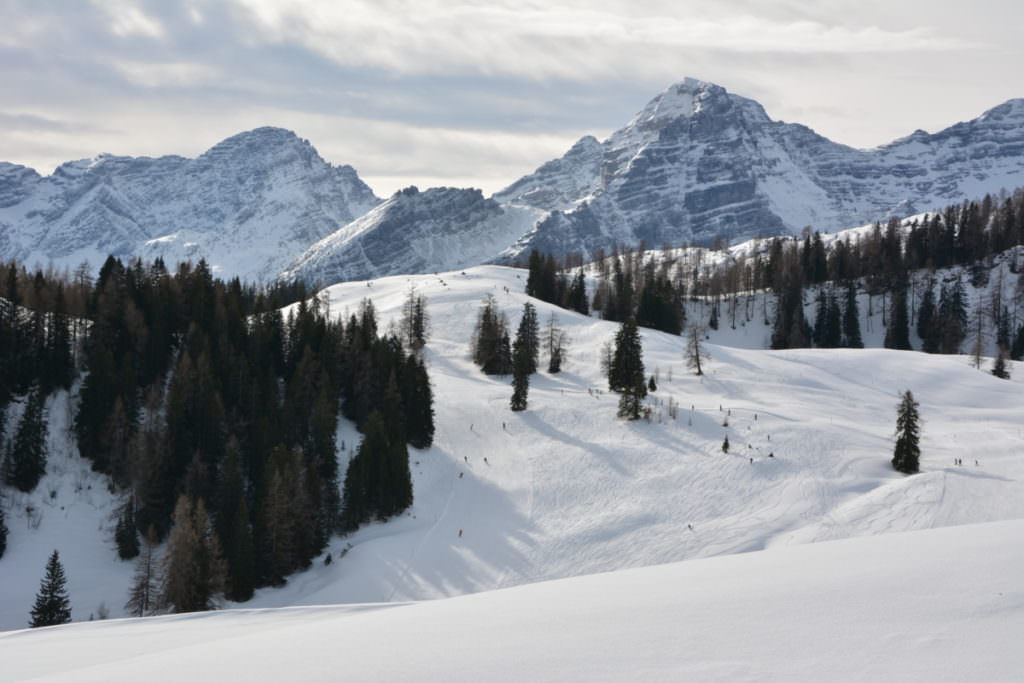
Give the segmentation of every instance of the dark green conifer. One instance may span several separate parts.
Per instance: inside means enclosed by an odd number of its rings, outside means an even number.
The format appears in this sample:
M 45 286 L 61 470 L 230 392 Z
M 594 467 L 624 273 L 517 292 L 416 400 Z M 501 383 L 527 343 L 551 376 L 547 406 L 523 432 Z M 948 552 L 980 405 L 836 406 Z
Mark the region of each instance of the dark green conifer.
M 902 394 L 901 401 L 897 411 L 896 434 L 896 440 L 892 462 L 894 469 L 903 473 L 911 474 L 919 472 L 919 462 L 920 452 L 919 448 L 920 430 L 918 404 L 908 389 Z
M 58 551 L 54 550 L 47 563 L 45 577 L 41 580 L 41 585 L 31 612 L 30 627 L 39 627 L 63 624 L 71 621 L 70 601 L 66 589 L 66 578 L 63 566 L 60 561 Z

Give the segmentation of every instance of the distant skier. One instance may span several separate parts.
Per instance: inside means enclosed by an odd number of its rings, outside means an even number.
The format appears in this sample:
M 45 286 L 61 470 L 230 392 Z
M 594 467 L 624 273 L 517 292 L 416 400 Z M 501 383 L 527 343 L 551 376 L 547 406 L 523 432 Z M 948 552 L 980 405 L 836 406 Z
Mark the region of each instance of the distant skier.
M 458 536 L 460 539 L 463 535 L 463 530 L 461 529 L 460 528 L 458 532 Z
M 753 459 L 752 457 L 749 460 L 751 465 L 752 463 L 753 465 Z
M 487 457 L 485 456 L 483 459 L 485 463 L 485 464 L 489 464 Z
M 461 472 L 459 474 L 459 478 L 462 479 L 464 474 L 465 473 Z

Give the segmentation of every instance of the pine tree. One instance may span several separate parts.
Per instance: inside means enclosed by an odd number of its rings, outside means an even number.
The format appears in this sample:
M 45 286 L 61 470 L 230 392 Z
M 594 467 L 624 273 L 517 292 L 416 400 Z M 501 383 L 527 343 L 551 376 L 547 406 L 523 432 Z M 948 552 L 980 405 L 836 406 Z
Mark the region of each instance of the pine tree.
M 411 285 L 402 309 L 402 315 L 399 326 L 403 342 L 410 351 L 417 352 L 425 346 L 428 334 L 429 319 L 426 309 L 426 299 L 417 293 L 414 286 Z
M 150 526 L 140 552 L 136 560 L 133 582 L 125 608 L 130 615 L 138 617 L 144 617 L 154 612 L 158 603 L 160 581 L 158 575 L 157 548 L 158 542 L 155 528 Z
M 859 322 L 860 317 L 857 299 L 857 294 L 856 283 L 852 280 L 848 282 L 846 296 L 845 305 L 843 313 L 843 331 L 844 345 L 849 348 L 863 348 L 864 345 Z
M 24 413 L 14 436 L 8 456 L 9 461 L 5 475 L 9 484 L 24 492 L 31 492 L 45 473 L 47 457 L 46 448 L 46 428 L 43 411 L 43 400 L 40 390 L 36 387 L 29 392 Z
M 41 580 L 41 585 L 31 612 L 30 626 L 34 628 L 69 623 L 71 619 L 70 603 L 66 588 L 66 578 L 63 566 L 60 561 L 58 551 L 54 550 L 47 563 L 45 577 Z
M 892 464 L 897 471 L 908 474 L 918 473 L 919 469 L 919 462 L 920 452 L 919 448 L 920 430 L 918 409 L 919 405 L 914 399 L 912 392 L 908 390 L 903 393 L 897 413 L 896 432 L 896 440 Z

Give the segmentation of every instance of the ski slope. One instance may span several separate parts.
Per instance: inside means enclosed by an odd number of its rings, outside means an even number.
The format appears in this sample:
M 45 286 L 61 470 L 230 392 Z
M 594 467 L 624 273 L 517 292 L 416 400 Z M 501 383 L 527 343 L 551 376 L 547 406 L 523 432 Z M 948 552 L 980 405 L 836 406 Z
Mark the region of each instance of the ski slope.
M 434 386 L 438 436 L 432 449 L 411 452 L 416 503 L 405 515 L 331 541 L 332 565 L 319 561 L 281 588 L 262 589 L 245 608 L 428 600 L 567 577 L 835 539 L 1024 518 L 1024 426 L 1021 422 L 1024 368 L 1013 363 L 1013 380 L 1004 382 L 969 366 L 969 358 L 883 350 L 758 350 L 766 329 L 755 323 L 715 333 L 703 379 L 686 371 L 681 338 L 652 331 L 642 331 L 646 367 L 660 376 L 651 422 L 628 423 L 616 417 L 617 396 L 607 393 L 598 360 L 602 345 L 613 337 L 618 326 L 536 302 L 542 324 L 553 311 L 572 339 L 564 373 L 532 376 L 528 411 L 509 411 L 510 379 L 483 376 L 469 360 L 469 341 L 481 298 L 491 292 L 515 328 L 524 301 L 525 271 L 484 265 L 459 272 L 344 283 L 328 289 L 332 314 L 344 315 L 369 296 L 379 311 L 381 330 L 397 317 L 410 284 L 427 297 L 432 331 L 425 353 Z M 8 496 L 9 548 L 0 565 L 0 629 L 23 628 L 49 552 L 58 547 L 67 570 L 74 619 L 87 620 L 103 602 L 114 617 L 124 614 L 132 565 L 117 561 L 111 540 L 113 503 L 97 481 L 88 488 L 66 485 L 58 470 L 88 469 L 74 453 L 58 457 L 38 490 L 29 497 Z M 899 476 L 889 466 L 898 393 L 908 388 L 919 399 L 924 420 L 921 475 Z M 360 435 L 345 421 L 337 434 L 343 467 Z M 30 525 L 23 511 L 30 504 L 44 513 Z M 669 417 L 669 399 L 680 405 L 676 419 Z M 732 447 L 727 455 L 720 447 L 727 434 Z
M 99 682 L 187 680 L 302 681 L 763 681 L 1020 681 L 1024 655 L 1019 645 L 1024 626 L 1024 596 L 1019 571 L 1024 562 L 1024 522 L 1018 520 L 810 545 L 559 580 L 443 600 L 414 603 L 344 605 L 266 610 L 251 609 L 70 625 L 0 634 L 1 677 L 8 680 Z

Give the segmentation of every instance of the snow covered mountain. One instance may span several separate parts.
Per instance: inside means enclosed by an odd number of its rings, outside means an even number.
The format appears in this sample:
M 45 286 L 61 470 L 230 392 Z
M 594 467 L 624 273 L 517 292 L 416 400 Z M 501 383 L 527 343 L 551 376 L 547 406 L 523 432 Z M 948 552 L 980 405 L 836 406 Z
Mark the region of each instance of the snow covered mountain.
M 510 263 L 532 247 L 557 254 L 577 251 L 585 254 L 614 245 L 708 243 L 720 236 L 734 242 L 754 236 L 798 232 L 807 224 L 825 232 L 928 210 L 1024 184 L 1024 99 L 1011 100 L 972 120 L 931 135 L 921 131 L 876 149 L 860 150 L 834 143 L 802 125 L 771 120 L 759 103 L 700 80 L 684 79 L 657 96 L 626 125 L 602 142 L 590 136 L 580 139 L 563 157 L 548 162 L 488 200 L 477 189 L 406 189 L 382 204 L 349 166 L 331 167 L 310 144 L 288 131 L 266 127 L 231 137 L 194 160 L 171 156 L 157 159 L 104 156 L 65 164 L 48 178 L 22 166 L 0 163 L 0 257 L 72 266 L 87 258 L 95 267 L 109 254 L 178 260 L 206 257 L 221 275 L 267 280 L 282 274 L 324 283 L 405 273 L 437 272 L 489 262 Z
M 720 236 L 735 241 L 755 236 L 800 231 L 806 224 L 825 232 L 931 209 L 1021 185 L 1024 174 L 1024 99 L 1011 100 L 966 123 L 960 123 L 933 135 L 920 131 L 873 150 L 858 150 L 830 141 L 805 126 L 771 120 L 761 105 L 714 84 L 688 78 L 658 95 L 625 126 L 603 142 L 584 136 L 564 157 L 547 163 L 494 196 L 500 202 L 539 208 L 552 213 L 515 246 L 513 254 L 535 247 L 552 253 L 585 252 L 615 243 L 637 245 L 642 239 L 651 247 L 692 241 L 707 243 Z
M 73 268 L 85 259 L 97 268 L 109 253 L 121 257 L 162 257 L 170 263 L 204 256 L 219 274 L 257 280 L 271 280 L 295 254 L 380 203 L 351 166 L 334 166 L 324 161 L 309 143 L 287 130 L 265 127 L 229 137 L 194 160 L 176 156 L 131 158 L 106 155 L 64 164 L 46 178 L 23 166 L 0 162 L 0 255 L 33 264 L 51 262 Z
M 368 213 L 311 246 L 289 265 L 283 276 L 288 279 L 299 277 L 309 282 L 326 284 L 406 273 L 420 273 L 460 269 L 493 259 L 497 247 L 510 244 L 531 228 L 543 212 L 530 208 L 500 205 L 492 199 L 486 199 L 478 189 L 434 188 L 421 192 L 413 186 L 398 192 Z

